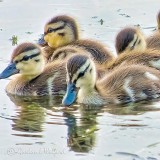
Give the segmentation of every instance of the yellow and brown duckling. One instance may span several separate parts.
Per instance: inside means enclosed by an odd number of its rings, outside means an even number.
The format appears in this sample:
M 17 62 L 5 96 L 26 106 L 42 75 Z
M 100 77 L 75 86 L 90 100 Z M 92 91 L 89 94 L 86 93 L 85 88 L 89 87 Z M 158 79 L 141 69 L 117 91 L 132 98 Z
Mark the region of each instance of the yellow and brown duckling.
M 115 68 L 120 65 L 123 66 L 121 65 L 138 64 L 142 64 L 156 69 L 160 70 L 160 50 L 151 49 L 147 49 L 143 51 L 134 51 L 134 50 L 129 52 L 125 52 L 121 54 L 117 57 L 118 58 L 114 60 L 107 64 L 106 68 L 107 70 L 111 70 Z
M 143 34 L 141 30 L 139 29 L 141 28 L 135 27 L 126 27 L 119 31 L 119 32 L 116 37 L 115 44 L 116 51 L 118 55 L 124 52 L 129 52 L 134 50 L 135 51 L 144 51 L 146 48 L 146 42 Z
M 71 17 L 64 15 L 60 15 L 55 17 L 54 17 L 48 22 L 46 24 L 44 28 L 44 38 L 45 42 L 47 42 L 50 47 L 48 47 L 44 49 L 46 52 L 48 59 L 53 60 L 58 57 L 61 59 L 70 57 L 70 54 L 77 53 L 77 49 L 78 47 L 78 51 L 84 52 L 85 49 L 85 53 L 94 58 L 94 60 L 101 64 L 114 58 L 114 57 L 103 44 L 94 40 L 79 40 L 79 35 L 78 26 L 75 20 Z M 41 38 L 42 42 L 43 44 L 43 38 L 42 40 Z
M 9 77 L 13 75 L 15 76 L 9 83 L 6 88 L 6 92 L 10 94 L 28 96 L 41 96 L 59 94 L 64 94 L 64 93 L 66 89 L 66 71 L 63 62 L 55 63 L 50 63 L 46 65 L 42 51 L 39 46 L 32 43 L 22 43 L 15 48 L 12 54 L 10 64 L 4 70 L 0 75 L 0 79 L 4 79 Z
M 155 48 L 159 50 L 160 50 L 160 10 L 157 15 L 157 28 L 156 32 L 149 36 L 149 38 L 148 36 L 146 40 L 147 44 L 147 48 Z
M 75 56 L 71 57 L 67 63 L 66 69 L 67 71 L 67 90 L 62 102 L 65 106 L 69 106 L 77 100 L 78 103 L 99 105 L 103 105 L 111 103 L 116 104 L 126 103 L 133 102 L 150 99 L 160 97 L 160 73 L 158 70 L 142 65 L 134 65 L 119 67 L 109 73 L 101 79 L 97 81 L 96 74 L 96 69 L 93 61 L 87 57 L 80 55 Z
M 96 63 L 101 65 L 106 63 L 114 59 L 113 55 L 107 50 L 106 50 L 105 46 L 98 42 L 91 40 L 80 40 L 73 42 L 73 43 L 63 47 L 58 48 L 51 57 L 50 60 L 51 61 L 59 60 L 68 59 L 75 54 L 83 54 L 88 56 L 92 58 Z

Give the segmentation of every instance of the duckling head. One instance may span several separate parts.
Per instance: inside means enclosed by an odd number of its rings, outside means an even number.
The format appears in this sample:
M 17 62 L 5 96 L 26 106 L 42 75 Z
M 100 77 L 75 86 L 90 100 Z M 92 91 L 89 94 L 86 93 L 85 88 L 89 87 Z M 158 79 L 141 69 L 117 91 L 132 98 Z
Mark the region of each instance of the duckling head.
M 133 28 L 131 27 L 127 27 L 123 29 L 117 34 L 115 44 L 116 50 L 118 55 L 119 54 L 120 54 L 125 51 L 125 52 L 134 50 L 135 51 L 144 51 L 146 48 L 146 42 L 144 37 L 142 33 L 138 27 L 136 28 L 137 27 Z
M 0 75 L 0 79 L 8 78 L 9 77 L 15 74 L 19 73 L 26 77 L 27 78 L 31 79 L 39 75 L 43 70 L 45 65 L 45 61 L 40 49 L 39 46 L 36 45 L 32 43 L 23 43 L 19 45 L 18 45 L 14 50 L 12 54 L 10 63 L 4 70 Z
M 53 17 L 50 21 L 47 22 L 44 28 L 44 39 L 48 44 L 51 47 L 56 49 L 57 48 L 68 44 L 78 39 L 78 27 L 75 20 L 72 18 L 68 16 L 64 15 L 60 15 L 60 16 Z M 44 43 L 43 41 L 42 43 Z
M 66 66 L 67 74 L 67 90 L 65 95 L 62 101 L 62 105 L 63 103 L 65 106 L 69 106 L 74 103 L 77 97 L 77 95 L 89 93 L 90 91 L 90 89 L 94 88 L 96 80 L 96 71 L 95 66 L 92 60 L 85 56 L 81 55 L 75 55 L 69 59 Z

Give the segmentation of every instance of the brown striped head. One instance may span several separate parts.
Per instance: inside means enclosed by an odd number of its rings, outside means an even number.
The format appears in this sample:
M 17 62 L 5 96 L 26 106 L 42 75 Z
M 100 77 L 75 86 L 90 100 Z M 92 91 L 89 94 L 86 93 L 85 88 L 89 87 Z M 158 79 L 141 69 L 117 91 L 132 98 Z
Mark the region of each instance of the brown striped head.
M 66 68 L 67 72 L 67 90 L 62 103 L 65 105 L 70 105 L 76 100 L 77 94 L 78 93 L 84 93 L 89 90 L 87 89 L 90 88 L 94 88 L 96 80 L 96 73 L 95 66 L 92 60 L 85 56 L 81 55 L 75 55 L 68 60 Z
M 46 23 L 45 27 L 44 28 L 44 39 L 48 44 L 49 46 L 53 48 L 57 48 L 68 44 L 78 39 L 79 38 L 78 27 L 76 21 L 71 17 L 64 15 L 60 15 L 55 17 L 54 17 Z
M 117 54 L 120 54 L 125 51 L 131 51 L 133 50 L 138 51 L 144 51 L 146 48 L 146 42 L 144 37 L 142 33 L 139 28 L 127 27 L 123 29 L 117 34 L 115 42 L 115 46 L 116 48 Z
M 23 43 L 19 45 L 14 49 L 14 50 L 11 57 L 11 61 L 10 63 L 3 72 L 5 74 L 1 74 L 1 78 L 6 78 L 14 74 L 19 73 L 23 74 L 24 75 L 29 78 L 35 77 L 40 74 L 43 70 L 44 69 L 45 61 L 40 49 L 39 46 L 36 45 L 32 43 Z

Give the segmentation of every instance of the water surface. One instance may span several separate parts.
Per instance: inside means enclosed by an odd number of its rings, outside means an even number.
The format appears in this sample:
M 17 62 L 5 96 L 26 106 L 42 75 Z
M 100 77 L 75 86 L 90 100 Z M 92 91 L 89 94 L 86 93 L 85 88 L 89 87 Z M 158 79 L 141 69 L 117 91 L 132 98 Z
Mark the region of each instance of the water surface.
M 9 81 L 7 78 L 6 80 L 1 80 L 0 87 L 0 127 L 1 131 L 0 136 L 0 156 L 2 160 L 17 159 L 17 160 L 52 159 L 65 160 L 63 159 L 94 160 L 156 160 L 160 159 L 160 141 L 159 137 L 160 129 L 160 99 L 152 101 L 118 106 L 113 105 L 100 107 L 88 106 L 90 107 L 75 105 L 70 109 L 66 109 L 61 106 L 61 101 L 62 97 L 45 97 L 41 98 L 8 96 L 5 91 L 5 87 Z M 17 36 L 18 44 L 25 41 L 29 41 L 34 42 L 43 31 L 43 26 L 48 19 L 58 14 L 67 14 L 76 18 L 79 23 L 82 38 L 89 38 L 96 39 L 107 45 L 115 55 L 114 44 L 115 34 L 123 27 L 127 25 L 140 25 L 146 35 L 151 34 L 156 26 L 156 21 L 155 17 L 159 8 L 160 0 L 148 0 L 136 1 L 120 0 L 122 1 L 110 0 L 84 0 L 78 1 L 70 0 L 66 1 L 62 0 L 37 0 L 33 1 L 29 0 L 2 0 L 0 4 L 0 65 L 2 70 L 6 66 L 10 58 L 10 54 L 14 47 L 11 40 L 13 36 Z

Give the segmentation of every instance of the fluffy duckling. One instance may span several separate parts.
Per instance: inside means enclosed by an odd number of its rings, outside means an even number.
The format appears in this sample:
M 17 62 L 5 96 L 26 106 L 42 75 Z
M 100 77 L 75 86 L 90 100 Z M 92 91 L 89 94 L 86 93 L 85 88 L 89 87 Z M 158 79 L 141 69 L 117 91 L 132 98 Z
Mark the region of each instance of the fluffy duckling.
M 151 36 L 147 37 L 146 41 L 147 43 L 147 48 L 155 48 L 160 50 L 160 10 L 157 15 L 157 31 L 153 34 Z
M 133 50 L 138 51 L 144 51 L 146 48 L 146 42 L 143 34 L 141 30 L 139 29 L 141 28 L 135 27 L 127 27 L 120 30 L 120 31 L 117 35 L 116 37 L 115 44 L 116 51 L 118 55 L 122 53 L 123 52 L 129 52 Z
M 94 63 L 92 60 L 85 56 L 79 55 L 71 57 L 67 63 L 66 69 L 67 71 L 67 91 L 63 99 L 62 103 L 67 106 L 68 106 L 75 102 L 76 98 L 78 103 L 88 104 L 101 105 L 112 103 L 117 104 L 123 103 L 134 102 L 149 99 L 156 98 L 160 96 L 160 72 L 152 68 L 142 65 L 134 65 L 119 67 L 114 70 L 106 75 L 106 76 L 99 80 L 96 79 L 96 71 Z
M 138 51 L 125 52 L 121 54 L 117 57 L 118 58 L 108 63 L 106 67 L 107 70 L 111 70 L 111 69 L 115 68 L 120 65 L 123 66 L 121 65 L 137 64 L 141 64 L 160 70 L 160 50 L 150 49 L 146 49 L 145 51 L 141 51 L 137 52 Z
M 142 52 L 146 49 L 147 49 L 151 48 L 160 50 L 160 10 L 159 13 L 157 15 L 157 25 L 158 31 L 157 31 L 153 34 L 146 38 L 144 36 L 140 28 L 136 27 L 127 27 L 123 29 L 117 34 L 116 39 L 115 45 L 117 53 L 117 54 L 121 54 L 123 52 L 129 52 L 134 50 L 135 51 L 142 51 Z
M 46 66 L 45 61 L 41 50 L 40 47 L 32 43 L 22 43 L 15 48 L 12 54 L 10 64 L 4 70 L 0 75 L 0 79 L 4 79 L 9 77 L 13 75 L 15 75 L 14 79 L 12 79 L 9 83 L 6 88 L 7 93 L 16 95 L 31 96 L 41 96 L 59 94 L 64 94 L 64 93 L 66 89 L 66 76 L 65 78 L 66 71 L 63 63 L 51 63 L 47 65 Z
M 60 15 L 55 17 L 48 21 L 44 27 L 44 39 L 48 44 L 51 48 L 55 49 L 59 47 L 64 46 L 75 41 L 79 39 L 79 34 L 77 22 L 71 17 L 64 15 Z
M 58 48 L 51 57 L 50 60 L 51 61 L 67 59 L 69 59 L 72 55 L 77 54 L 83 54 L 88 56 L 92 58 L 97 64 L 101 64 L 106 63 L 113 60 L 115 57 L 107 50 L 106 49 L 101 43 L 90 40 L 78 40 L 80 41 L 75 41 L 75 42 L 66 46 Z
M 53 17 L 49 22 L 47 22 L 44 28 L 44 38 L 45 42 L 47 42 L 50 47 L 45 48 L 44 50 L 45 50 L 48 57 L 48 59 L 50 59 L 54 60 L 54 57 L 59 57 L 64 58 L 70 57 L 70 54 L 75 53 L 77 53 L 77 48 L 83 52 L 85 49 L 87 54 L 91 55 L 94 59 L 96 61 L 99 63 L 103 63 L 104 62 L 109 61 L 114 58 L 114 57 L 106 47 L 102 44 L 96 41 L 92 40 L 79 40 L 79 35 L 78 26 L 75 20 L 72 18 L 68 16 L 64 15 L 60 15 L 60 16 Z M 41 38 L 42 42 L 43 44 L 43 40 Z M 56 49 L 61 49 L 57 51 Z M 68 50 L 68 47 L 69 48 L 71 49 Z M 72 50 L 72 52 L 69 51 Z M 66 48 L 67 45 L 67 49 Z

